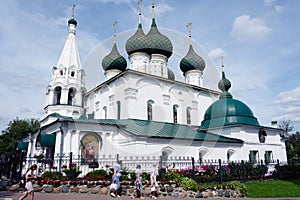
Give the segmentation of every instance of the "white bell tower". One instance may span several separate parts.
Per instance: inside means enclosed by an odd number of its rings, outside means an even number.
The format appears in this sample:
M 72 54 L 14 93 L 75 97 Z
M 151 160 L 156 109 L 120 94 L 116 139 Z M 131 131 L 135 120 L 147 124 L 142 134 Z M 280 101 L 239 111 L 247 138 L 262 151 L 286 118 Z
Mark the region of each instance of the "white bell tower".
M 82 70 L 75 34 L 76 36 L 76 30 L 77 22 L 74 18 L 74 12 L 75 4 L 72 9 L 72 18 L 68 22 L 69 27 L 67 39 L 65 43 L 64 47 L 57 64 L 52 70 L 51 80 L 47 89 L 46 96 L 46 105 L 44 109 L 46 116 L 53 113 L 57 113 L 63 116 L 67 116 L 75 118 L 79 118 L 84 113 L 83 104 L 83 96 L 85 92 L 85 74 L 83 68 Z

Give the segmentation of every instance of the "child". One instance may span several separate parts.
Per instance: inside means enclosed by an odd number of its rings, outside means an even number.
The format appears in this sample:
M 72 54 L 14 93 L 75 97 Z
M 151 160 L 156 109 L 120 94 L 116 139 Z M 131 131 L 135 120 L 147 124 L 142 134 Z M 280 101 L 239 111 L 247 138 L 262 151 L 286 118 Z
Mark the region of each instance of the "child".
M 144 199 L 142 192 L 143 187 L 142 184 L 142 175 L 141 166 L 139 163 L 136 168 L 136 176 L 135 187 L 135 191 L 132 193 L 131 198 L 134 198 L 135 193 L 136 195 L 136 197 L 142 199 Z

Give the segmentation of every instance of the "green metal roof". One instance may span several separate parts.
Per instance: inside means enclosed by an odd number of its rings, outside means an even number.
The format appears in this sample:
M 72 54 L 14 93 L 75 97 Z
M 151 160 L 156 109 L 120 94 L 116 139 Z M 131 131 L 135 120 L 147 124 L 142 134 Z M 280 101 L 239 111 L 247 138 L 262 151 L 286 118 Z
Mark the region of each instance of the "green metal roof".
M 188 139 L 188 140 L 211 141 L 221 142 L 238 143 L 242 143 L 243 141 L 238 139 L 232 138 L 210 133 L 208 132 L 198 131 L 198 127 L 196 127 L 185 125 L 170 123 L 153 121 L 145 120 L 129 119 L 127 120 L 120 120 L 126 125 L 122 129 L 134 135 L 142 137 L 165 138 Z
M 199 127 L 190 126 L 186 125 L 170 123 L 154 121 L 147 120 L 131 119 L 123 119 L 119 120 L 111 119 L 90 119 L 86 118 L 74 119 L 70 117 L 65 117 L 57 114 L 60 119 L 72 121 L 76 122 L 97 123 L 107 125 L 114 125 L 119 127 L 120 129 L 125 131 L 130 134 L 134 135 L 138 137 L 163 138 L 170 139 L 168 138 L 193 140 L 204 141 L 226 142 L 229 143 L 243 143 L 243 141 L 238 139 L 223 136 L 203 131 L 198 130 Z

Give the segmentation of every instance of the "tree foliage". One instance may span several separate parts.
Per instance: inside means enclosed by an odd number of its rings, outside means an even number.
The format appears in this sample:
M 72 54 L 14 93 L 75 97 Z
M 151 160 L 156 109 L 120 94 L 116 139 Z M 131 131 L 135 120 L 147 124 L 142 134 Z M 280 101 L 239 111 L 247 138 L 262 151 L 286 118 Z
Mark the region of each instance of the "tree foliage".
M 289 136 L 286 141 L 287 153 L 287 154 L 289 160 L 294 159 L 300 159 L 300 136 L 299 132 L 296 132 L 296 133 Z
M 33 133 L 37 131 L 39 129 L 40 125 L 39 121 L 36 119 L 20 119 L 16 118 L 8 123 L 8 127 L 4 130 L 2 131 L 2 135 L 0 135 L 0 153 L 3 153 L 9 155 L 13 154 L 15 152 L 16 148 L 17 141 L 29 135 L 29 133 Z
M 279 129 L 281 129 L 281 137 L 286 138 L 289 136 L 289 132 L 293 131 L 294 127 L 292 125 L 291 120 L 284 120 L 280 123 L 282 124 L 279 124 Z

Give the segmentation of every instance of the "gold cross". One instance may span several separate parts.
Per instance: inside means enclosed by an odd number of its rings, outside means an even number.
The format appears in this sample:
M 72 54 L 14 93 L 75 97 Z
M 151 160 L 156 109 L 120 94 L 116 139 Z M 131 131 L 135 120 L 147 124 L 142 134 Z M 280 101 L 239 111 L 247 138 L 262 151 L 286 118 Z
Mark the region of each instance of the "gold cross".
M 222 64 L 222 72 L 224 72 L 224 56 L 220 56 L 220 57 Z
M 114 43 L 116 43 L 116 31 L 117 21 L 115 21 L 113 25 L 114 27 Z
M 192 22 L 187 22 L 189 23 L 185 26 L 188 28 L 188 32 L 190 38 L 191 36 L 191 28 Z

